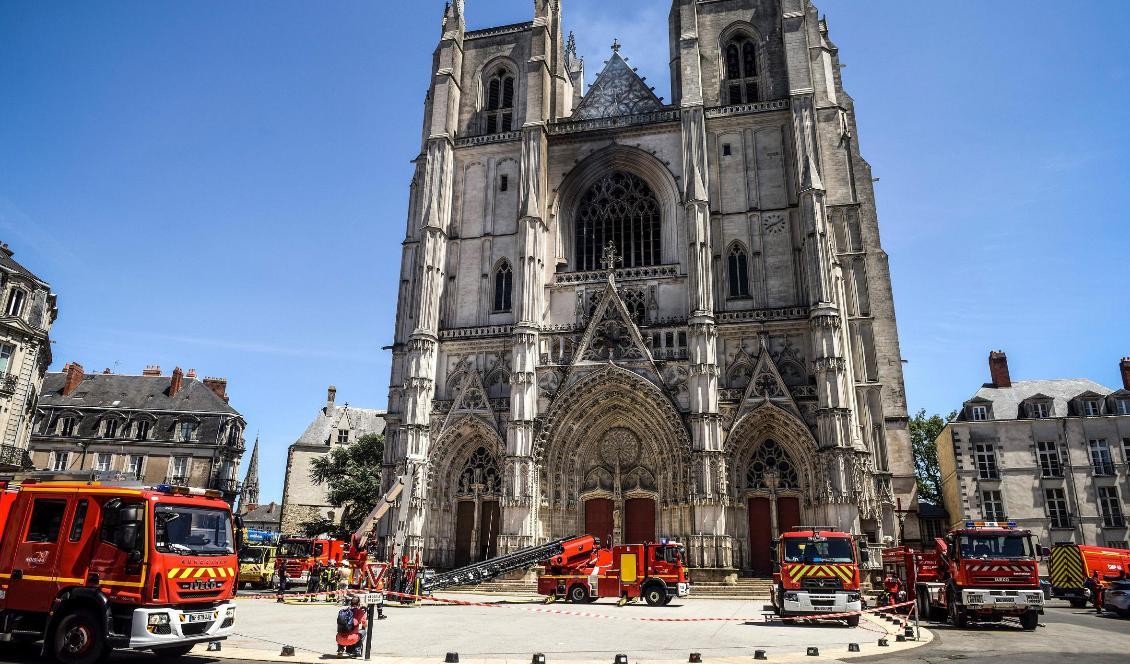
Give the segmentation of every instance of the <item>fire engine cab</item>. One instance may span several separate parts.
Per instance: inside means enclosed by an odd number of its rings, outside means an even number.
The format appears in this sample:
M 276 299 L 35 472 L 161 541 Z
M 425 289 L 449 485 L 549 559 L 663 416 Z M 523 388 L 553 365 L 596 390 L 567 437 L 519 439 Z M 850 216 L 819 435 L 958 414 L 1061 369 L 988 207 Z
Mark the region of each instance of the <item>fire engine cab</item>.
M 920 613 L 925 617 L 936 620 L 948 619 L 953 626 L 961 628 L 974 621 L 998 621 L 1004 617 L 1017 617 L 1024 630 L 1035 630 L 1043 610 L 1043 593 L 1040 587 L 1038 564 L 1040 552 L 1034 538 L 1029 531 L 1017 529 L 1015 522 L 970 522 L 937 539 L 937 581 L 918 580 L 915 591 Z
M 309 583 L 311 569 L 317 562 L 324 566 L 332 562 L 340 564 L 346 557 L 348 548 L 345 542 L 333 539 L 282 537 L 279 542 L 276 557 L 276 579 L 285 564 L 287 582 L 304 586 Z
M 668 542 L 618 545 L 611 548 L 602 548 L 598 539 L 589 534 L 564 542 L 562 553 L 545 561 L 538 583 L 539 594 L 579 603 L 593 602 L 600 598 L 617 598 L 623 601 L 633 601 L 642 598 L 650 606 L 668 605 L 675 597 L 686 597 L 689 593 L 689 580 L 686 564 L 685 548 L 680 544 Z
M 162 657 L 186 655 L 196 643 L 223 640 L 234 631 L 237 564 L 235 535 L 229 506 L 215 492 L 181 487 L 104 484 L 96 481 L 40 481 L 29 476 L 0 481 L 0 641 L 43 641 L 43 653 L 65 664 L 90 664 L 103 661 L 113 649 L 151 650 Z
M 859 565 L 867 552 L 860 552 L 851 534 L 820 527 L 798 528 L 785 533 L 775 543 L 772 555 L 778 571 L 774 574 L 775 590 L 772 599 L 774 608 L 779 616 L 810 616 L 816 619 L 822 614 L 859 612 L 862 608 Z M 857 614 L 844 618 L 850 627 L 858 626 L 860 618 Z

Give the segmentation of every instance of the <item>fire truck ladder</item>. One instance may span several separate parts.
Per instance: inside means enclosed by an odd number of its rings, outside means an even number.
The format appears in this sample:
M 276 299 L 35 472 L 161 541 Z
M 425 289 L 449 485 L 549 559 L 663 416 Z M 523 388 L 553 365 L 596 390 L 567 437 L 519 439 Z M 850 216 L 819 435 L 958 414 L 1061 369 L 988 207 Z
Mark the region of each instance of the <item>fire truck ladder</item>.
M 488 581 L 508 572 L 528 568 L 565 552 L 564 545 L 573 538 L 563 538 L 541 545 L 527 548 L 451 571 L 438 574 L 423 581 L 423 590 L 428 591 L 440 590 L 455 586 L 477 584 Z

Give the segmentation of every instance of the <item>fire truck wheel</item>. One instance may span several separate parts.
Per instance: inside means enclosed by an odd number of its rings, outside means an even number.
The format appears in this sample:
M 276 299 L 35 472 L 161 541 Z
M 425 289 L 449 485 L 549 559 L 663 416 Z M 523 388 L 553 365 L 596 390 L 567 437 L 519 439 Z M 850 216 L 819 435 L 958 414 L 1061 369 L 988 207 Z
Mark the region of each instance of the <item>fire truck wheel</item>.
M 1026 631 L 1033 631 L 1038 627 L 1039 621 L 1039 614 L 1035 611 L 1028 611 L 1020 615 L 1019 620 L 1022 628 Z
M 674 597 L 669 595 L 664 598 L 663 605 L 666 606 L 670 604 L 673 601 Z
M 173 647 L 157 649 L 153 650 L 154 655 L 161 657 L 176 658 L 183 657 L 193 650 L 195 644 L 185 644 Z
M 847 626 L 850 628 L 854 628 L 859 626 L 860 622 L 860 615 L 854 615 L 852 616 L 848 616 L 846 619 Z
M 570 588 L 568 598 L 570 602 L 577 603 L 586 603 L 589 599 L 589 594 L 588 590 L 584 585 L 576 584 Z
M 666 590 L 662 585 L 657 583 L 648 586 L 643 593 L 644 599 L 649 606 L 662 606 L 667 595 Z
M 107 647 L 103 628 L 93 612 L 85 609 L 77 609 L 62 618 L 58 623 L 50 639 L 50 653 L 55 661 L 64 664 L 99 664 L 106 661 L 110 654 L 110 648 Z

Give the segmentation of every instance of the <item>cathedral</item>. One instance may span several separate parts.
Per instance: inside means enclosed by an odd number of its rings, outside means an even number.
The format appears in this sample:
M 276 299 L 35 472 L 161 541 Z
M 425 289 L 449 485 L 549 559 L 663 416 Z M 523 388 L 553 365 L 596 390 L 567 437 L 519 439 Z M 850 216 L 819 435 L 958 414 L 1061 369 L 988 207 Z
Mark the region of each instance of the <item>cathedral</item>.
M 672 0 L 669 21 L 671 101 L 658 97 L 615 41 L 592 85 L 562 15 L 564 0 L 534 0 L 532 21 L 468 31 L 464 1 L 446 8 L 424 111 L 421 150 L 415 161 L 401 268 L 385 452 L 386 486 L 407 471 L 415 478 L 398 523 L 381 525 L 386 538 L 399 531 L 409 552 L 433 567 L 449 568 L 556 538 L 588 532 L 616 545 L 669 539 L 684 543 L 699 580 L 770 572 L 770 543 L 780 532 L 801 525 L 831 526 L 876 541 L 918 538 L 914 518 L 899 526 L 916 497 L 900 351 L 886 254 L 880 241 L 870 167 L 860 153 L 853 102 L 842 86 L 839 51 L 811 0 Z

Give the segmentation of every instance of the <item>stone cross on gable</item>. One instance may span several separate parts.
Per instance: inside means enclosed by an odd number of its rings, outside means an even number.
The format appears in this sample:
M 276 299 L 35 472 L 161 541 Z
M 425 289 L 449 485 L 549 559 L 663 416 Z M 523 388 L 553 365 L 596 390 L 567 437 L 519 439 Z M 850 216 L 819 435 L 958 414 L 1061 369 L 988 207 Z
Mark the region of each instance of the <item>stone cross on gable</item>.
M 610 283 L 614 283 L 615 273 L 617 263 L 623 263 L 623 258 L 617 252 L 615 244 L 610 240 L 604 248 L 602 254 L 601 263 L 604 269 L 608 271 L 608 278 Z
M 613 52 L 614 52 L 618 53 L 622 46 L 618 39 L 614 39 L 614 40 L 611 47 Z

